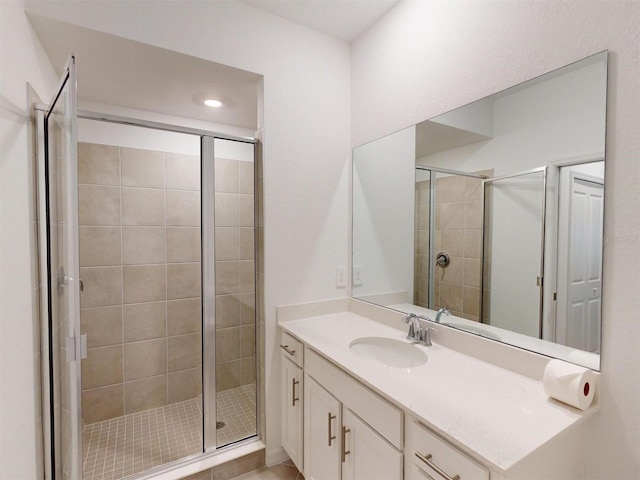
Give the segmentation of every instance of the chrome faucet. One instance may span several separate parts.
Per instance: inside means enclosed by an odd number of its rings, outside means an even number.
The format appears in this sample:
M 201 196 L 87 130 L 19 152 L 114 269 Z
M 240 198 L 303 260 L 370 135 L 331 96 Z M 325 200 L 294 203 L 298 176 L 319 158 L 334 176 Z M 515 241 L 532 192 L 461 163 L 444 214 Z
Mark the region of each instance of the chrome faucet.
M 450 315 L 450 311 L 445 307 L 438 309 L 438 311 L 435 320 L 436 323 L 440 323 L 441 314 Z
M 409 324 L 409 331 L 406 338 L 415 342 L 419 341 L 419 337 L 421 328 L 419 318 L 415 313 L 410 313 L 403 319 L 403 323 Z M 417 331 L 415 330 L 417 326 Z
M 415 343 L 419 343 L 426 346 L 432 346 L 430 335 L 431 330 L 435 330 L 431 327 L 427 326 L 424 329 L 421 324 L 421 320 L 432 321 L 430 318 L 412 313 L 410 313 L 403 319 L 403 323 L 409 323 L 409 331 L 407 336 L 407 340 L 411 340 Z

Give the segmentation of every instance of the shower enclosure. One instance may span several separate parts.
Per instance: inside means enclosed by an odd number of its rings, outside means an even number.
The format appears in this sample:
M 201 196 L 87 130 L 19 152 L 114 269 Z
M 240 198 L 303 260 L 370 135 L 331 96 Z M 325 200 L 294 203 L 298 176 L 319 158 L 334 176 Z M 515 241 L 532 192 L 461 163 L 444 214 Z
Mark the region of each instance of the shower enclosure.
M 257 416 L 256 287 L 257 250 L 256 165 L 254 140 L 76 110 L 75 59 L 71 57 L 59 92 L 50 107 L 39 113 L 41 165 L 40 185 L 44 232 L 42 267 L 47 273 L 43 314 L 46 414 L 47 478 L 117 479 L 170 468 L 173 462 L 199 458 L 259 436 Z M 152 130 L 169 148 L 135 148 L 115 140 L 103 143 L 78 140 L 78 116 L 89 131 L 109 122 L 127 130 L 126 138 L 144 137 Z
M 483 203 L 482 181 L 488 172 L 468 173 L 429 167 L 416 166 L 415 229 L 414 304 L 431 309 L 448 308 L 454 315 L 480 322 L 481 302 Z
M 542 339 L 544 254 L 546 195 L 546 167 L 508 176 L 491 178 L 492 170 L 470 173 L 428 167 L 416 166 L 415 225 L 414 304 L 435 310 L 445 308 L 458 317 L 492 325 Z

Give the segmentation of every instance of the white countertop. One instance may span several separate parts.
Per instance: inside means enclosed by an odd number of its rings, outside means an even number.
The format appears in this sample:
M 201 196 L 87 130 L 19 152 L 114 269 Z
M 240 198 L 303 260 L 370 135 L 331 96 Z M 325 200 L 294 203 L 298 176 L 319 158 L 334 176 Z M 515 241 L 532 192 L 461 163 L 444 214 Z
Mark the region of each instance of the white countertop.
M 379 336 L 406 341 L 404 332 L 351 312 L 342 312 L 279 323 L 282 328 L 350 374 L 461 448 L 473 454 L 487 466 L 501 473 L 505 473 L 544 444 L 565 430 L 593 413 L 593 407 L 583 412 L 547 398 L 540 381 L 536 381 L 436 344 L 431 347 L 417 346 L 428 354 L 428 361 L 423 365 L 409 369 L 388 367 L 358 356 L 349 349 L 350 342 L 361 337 Z
M 462 327 L 469 327 L 484 332 L 487 338 L 497 340 L 504 343 L 535 352 L 554 358 L 562 359 L 568 362 L 578 364 L 596 371 L 600 369 L 600 354 L 588 352 L 545 340 L 485 324 L 480 323 L 454 316 L 444 316 L 441 321 L 445 324 L 449 322 Z M 413 313 L 425 315 L 435 318 L 436 311 L 407 303 L 386 306 L 391 309 L 406 313 Z

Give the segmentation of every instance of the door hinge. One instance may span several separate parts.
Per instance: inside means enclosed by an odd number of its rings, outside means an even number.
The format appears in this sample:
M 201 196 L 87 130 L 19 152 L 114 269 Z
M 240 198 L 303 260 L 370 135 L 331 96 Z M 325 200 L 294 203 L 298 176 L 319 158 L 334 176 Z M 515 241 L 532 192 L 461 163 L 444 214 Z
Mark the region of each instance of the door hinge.
M 543 277 L 539 276 L 535 277 L 537 278 L 536 283 L 538 287 L 544 286 L 543 285 Z

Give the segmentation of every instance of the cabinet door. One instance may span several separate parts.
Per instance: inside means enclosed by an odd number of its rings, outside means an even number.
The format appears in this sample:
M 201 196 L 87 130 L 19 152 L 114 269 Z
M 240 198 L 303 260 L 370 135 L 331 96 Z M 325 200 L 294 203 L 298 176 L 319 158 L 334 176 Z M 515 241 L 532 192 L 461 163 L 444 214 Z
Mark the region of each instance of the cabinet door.
M 343 408 L 343 420 L 344 430 L 343 437 L 344 461 L 342 465 L 342 480 L 401 480 L 403 476 L 403 455 L 370 427 L 348 409 Z
M 303 372 L 301 368 L 296 365 L 286 357 L 281 357 L 281 425 L 282 445 L 286 452 L 299 470 L 303 470 L 303 411 Z
M 340 480 L 340 428 L 341 422 L 340 403 L 311 377 L 306 374 L 305 379 L 305 394 L 304 437 L 305 451 L 304 462 L 305 466 L 304 475 L 307 480 Z

